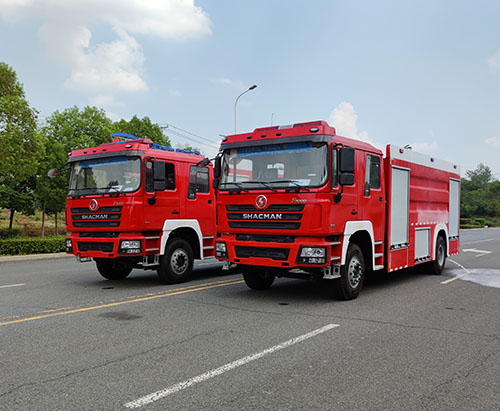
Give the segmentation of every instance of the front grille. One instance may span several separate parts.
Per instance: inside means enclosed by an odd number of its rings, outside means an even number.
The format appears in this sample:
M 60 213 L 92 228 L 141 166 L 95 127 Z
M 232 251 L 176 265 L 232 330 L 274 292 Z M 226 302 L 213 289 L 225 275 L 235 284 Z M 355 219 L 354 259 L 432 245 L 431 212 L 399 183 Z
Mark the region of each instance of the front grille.
M 263 210 L 257 209 L 255 205 L 250 204 L 232 205 L 226 205 L 228 224 L 230 228 L 254 229 L 289 230 L 298 230 L 302 224 L 298 221 L 302 219 L 305 204 L 272 204 Z
M 104 213 L 108 212 L 111 213 L 116 213 L 121 212 L 122 208 L 121 206 L 112 206 L 110 207 L 101 207 L 98 209 L 93 211 L 88 208 L 71 208 L 71 212 L 74 213 L 80 214 L 85 213 L 91 213 L 95 212 Z
M 248 228 L 261 229 L 292 230 L 296 230 L 300 228 L 301 223 L 289 223 L 285 222 L 283 223 L 272 221 L 274 222 L 265 222 L 257 221 L 259 222 L 251 221 L 228 221 L 229 228 Z
M 120 222 L 122 206 L 110 206 L 108 207 L 101 207 L 94 211 L 84 207 L 76 208 L 71 208 L 72 215 L 71 216 L 74 227 L 119 227 Z
M 226 205 L 226 211 L 245 211 L 268 212 L 298 212 L 303 211 L 305 204 L 275 204 L 269 205 L 265 210 L 257 209 L 254 205 L 248 204 L 243 205 Z
M 119 233 L 115 232 L 102 232 L 104 233 L 96 232 L 82 232 L 78 234 L 80 238 L 114 238 L 118 237 Z
M 236 234 L 236 241 L 248 241 L 265 242 L 288 243 L 295 243 L 295 237 L 291 236 L 279 236 L 267 235 L 245 234 Z
M 117 227 L 120 225 L 120 221 L 75 221 L 77 222 L 73 222 L 74 227 Z
M 113 243 L 99 242 L 77 242 L 78 250 L 83 252 L 86 251 L 98 251 L 107 252 L 109 253 L 113 251 Z
M 235 252 L 237 257 L 242 258 L 256 257 L 265 258 L 269 258 L 273 260 L 286 261 L 288 258 L 290 250 L 287 249 L 271 248 L 249 247 L 245 246 L 235 246 Z

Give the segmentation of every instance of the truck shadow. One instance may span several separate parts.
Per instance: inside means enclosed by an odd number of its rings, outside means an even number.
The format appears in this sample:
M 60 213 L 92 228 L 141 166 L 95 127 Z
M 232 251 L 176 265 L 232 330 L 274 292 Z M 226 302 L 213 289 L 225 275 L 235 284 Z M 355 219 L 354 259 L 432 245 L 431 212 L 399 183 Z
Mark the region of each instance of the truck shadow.
M 322 282 L 314 282 L 306 280 L 302 280 L 282 278 L 277 278 L 270 289 L 262 291 L 254 291 L 245 287 L 234 292 L 242 296 L 250 294 L 258 299 L 267 300 L 274 299 L 274 300 L 299 302 L 304 301 L 328 302 L 340 301 L 336 296 L 332 284 L 326 281 Z M 415 283 L 420 281 L 426 277 L 426 275 L 417 273 L 414 269 L 410 268 L 391 273 L 383 272 L 375 272 L 367 274 L 360 296 L 373 293 L 393 292 L 393 289 L 411 283 Z

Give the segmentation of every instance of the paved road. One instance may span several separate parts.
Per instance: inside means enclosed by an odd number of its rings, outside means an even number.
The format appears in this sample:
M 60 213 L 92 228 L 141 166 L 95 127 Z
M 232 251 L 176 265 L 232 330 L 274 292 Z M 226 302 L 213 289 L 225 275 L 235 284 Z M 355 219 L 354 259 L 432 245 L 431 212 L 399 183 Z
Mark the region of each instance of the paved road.
M 161 286 L 152 272 L 135 271 L 123 282 L 102 281 L 92 263 L 78 264 L 72 258 L 0 263 L 0 410 L 124 410 L 135 407 L 145 410 L 232 410 L 236 409 L 311 410 L 498 410 L 500 377 L 499 341 L 500 331 L 500 229 L 462 231 L 462 248 L 469 250 L 451 258 L 442 276 L 420 275 L 410 270 L 389 275 L 376 275 L 368 280 L 359 298 L 348 303 L 332 299 L 327 289 L 305 281 L 282 279 L 266 292 L 250 291 L 242 282 L 239 274 L 223 274 L 218 264 L 199 266 L 193 281 L 186 285 Z

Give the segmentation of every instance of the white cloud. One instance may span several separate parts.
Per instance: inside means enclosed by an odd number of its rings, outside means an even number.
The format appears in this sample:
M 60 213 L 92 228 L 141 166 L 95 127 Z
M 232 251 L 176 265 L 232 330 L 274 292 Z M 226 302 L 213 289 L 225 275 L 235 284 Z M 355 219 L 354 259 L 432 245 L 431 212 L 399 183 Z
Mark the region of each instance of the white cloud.
M 141 92 L 149 89 L 143 76 L 144 57 L 142 47 L 132 35 L 147 35 L 166 40 L 185 40 L 203 37 L 211 34 L 211 22 L 201 8 L 195 6 L 193 0 L 49 0 L 0 0 L 0 18 L 13 24 L 26 19 L 38 21 L 42 24 L 38 36 L 52 57 L 68 65 L 71 71 L 70 77 L 65 83 L 68 88 L 80 91 L 93 93 L 97 91 L 105 93 L 121 92 Z M 118 39 L 110 42 L 91 44 L 92 34 L 90 27 L 103 26 L 112 27 Z
M 438 148 L 438 143 L 435 141 L 431 141 L 433 142 L 411 143 L 410 145 L 414 151 L 425 154 L 430 154 L 436 152 Z
M 486 144 L 497 147 L 500 146 L 500 137 L 489 137 L 491 138 L 487 138 L 485 141 Z
M 217 84 L 224 86 L 230 87 L 235 89 L 245 91 L 243 90 L 248 89 L 249 86 L 242 83 L 241 81 L 237 81 L 225 78 L 213 78 L 214 79 L 211 79 L 212 83 Z
M 367 131 L 358 131 L 357 122 L 358 116 L 352 104 L 344 101 L 339 104 L 336 108 L 334 108 L 328 119 L 329 124 L 335 127 L 337 133 L 342 136 L 366 142 L 375 146 L 383 151 L 384 149 L 383 145 L 377 144 L 369 137 Z
M 487 60 L 488 65 L 490 69 L 496 71 L 500 71 L 500 51 L 498 52 L 492 56 L 490 56 Z
M 104 107 L 108 107 L 117 105 L 116 100 L 115 102 L 115 97 L 110 95 L 97 95 L 89 99 L 90 104 L 94 106 Z
M 182 95 L 182 94 L 179 90 L 173 89 L 169 89 L 168 92 L 169 96 L 174 97 L 181 97 Z

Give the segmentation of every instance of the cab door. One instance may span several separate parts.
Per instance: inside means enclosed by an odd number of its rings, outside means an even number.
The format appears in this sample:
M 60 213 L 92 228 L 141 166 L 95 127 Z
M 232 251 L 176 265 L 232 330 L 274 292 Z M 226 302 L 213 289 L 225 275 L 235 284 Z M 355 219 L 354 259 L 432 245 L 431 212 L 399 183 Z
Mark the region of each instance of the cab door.
M 176 175 L 176 164 L 166 161 L 159 160 L 154 158 L 148 158 L 145 162 L 145 192 L 144 211 L 143 215 L 146 230 L 156 231 L 162 229 L 164 224 L 165 220 L 178 219 L 180 215 L 180 209 L 179 190 L 177 186 Z
M 380 155 L 368 153 L 365 157 L 365 169 L 364 192 L 359 208 L 361 212 L 361 219 L 371 221 L 374 232 L 374 243 L 384 241 L 385 207 L 385 197 L 383 183 L 383 169 L 381 166 L 382 160 Z
M 210 183 L 213 178 L 213 169 L 210 167 L 198 167 L 194 165 L 189 165 L 189 178 L 186 202 L 186 211 L 185 218 L 198 220 L 202 233 L 203 237 L 215 236 L 215 205 L 213 188 Z

